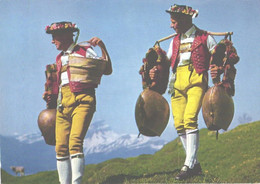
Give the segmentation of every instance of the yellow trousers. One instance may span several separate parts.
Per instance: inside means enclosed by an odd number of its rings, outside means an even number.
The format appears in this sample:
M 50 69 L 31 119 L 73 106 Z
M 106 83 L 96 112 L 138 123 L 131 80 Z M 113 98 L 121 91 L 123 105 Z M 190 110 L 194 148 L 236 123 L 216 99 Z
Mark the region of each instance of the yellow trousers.
M 174 93 L 171 98 L 171 104 L 175 127 L 178 133 L 184 133 L 188 129 L 197 129 L 198 127 L 197 121 L 199 112 L 202 104 L 203 97 L 208 87 L 208 83 L 207 74 L 199 74 L 193 69 L 192 65 L 187 65 L 185 66 L 181 66 L 177 68 L 176 73 L 176 79 L 174 85 Z
M 61 112 L 57 111 L 56 118 L 56 151 L 57 157 L 65 157 L 79 153 L 83 153 L 83 141 L 91 121 L 96 108 L 95 89 L 90 89 L 83 92 L 84 93 L 75 94 L 71 92 L 69 86 L 65 86 L 61 88 L 63 110 Z

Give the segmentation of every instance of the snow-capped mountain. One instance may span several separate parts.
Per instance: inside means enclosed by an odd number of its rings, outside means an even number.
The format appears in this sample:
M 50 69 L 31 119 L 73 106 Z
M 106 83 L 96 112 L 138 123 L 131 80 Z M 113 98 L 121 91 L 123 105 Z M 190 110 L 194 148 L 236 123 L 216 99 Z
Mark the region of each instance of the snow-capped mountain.
M 42 137 L 40 132 L 35 132 L 35 133 L 20 135 L 15 136 L 15 137 L 18 141 L 22 143 L 31 144 L 37 142 L 45 140 L 42 138 L 44 137 Z
M 162 148 L 166 141 L 158 137 L 147 137 L 141 135 L 138 139 L 138 135 L 132 134 L 119 134 L 110 129 L 110 127 L 103 122 L 105 121 L 97 121 L 92 123 L 84 140 L 84 151 L 86 164 L 92 164 L 99 163 L 106 160 L 119 157 L 121 158 L 125 158 L 137 156 L 141 154 L 152 154 Z M 13 174 L 9 167 L 13 165 L 20 165 L 24 166 L 27 174 L 32 174 L 40 171 L 51 170 L 56 170 L 56 159 L 54 146 L 46 145 L 40 132 L 30 134 L 11 136 L 13 137 L 0 136 L 1 142 L 1 147 L 2 155 L 1 153 L 2 168 L 8 172 Z
M 139 149 L 147 147 L 151 147 L 153 149 L 157 150 L 162 148 L 162 147 L 165 143 L 165 141 L 159 138 L 154 138 L 142 136 L 141 135 L 138 139 L 138 135 L 130 134 L 121 134 L 121 135 L 114 132 L 110 129 L 108 125 L 106 125 L 101 121 L 92 124 L 86 137 L 84 141 L 84 152 L 86 155 L 91 154 L 103 152 L 109 153 L 121 148 L 125 148 L 134 150 L 135 149 Z

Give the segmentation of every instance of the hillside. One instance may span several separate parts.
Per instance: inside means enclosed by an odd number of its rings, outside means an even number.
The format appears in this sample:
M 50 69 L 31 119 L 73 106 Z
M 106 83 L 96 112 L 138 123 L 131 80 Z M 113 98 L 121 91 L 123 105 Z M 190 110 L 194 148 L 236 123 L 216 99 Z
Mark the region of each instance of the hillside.
M 259 136 L 260 128 L 260 121 L 241 125 L 230 131 L 220 134 L 218 140 L 216 140 L 215 134 L 203 128 L 200 132 L 200 140 L 199 159 L 204 172 L 204 176 L 199 176 L 192 178 L 185 182 L 202 183 L 253 183 L 260 182 L 260 150 L 259 146 L 260 142 Z M 135 158 L 119 159 L 112 159 L 99 164 L 92 164 L 86 166 L 84 178 L 84 183 L 165 183 L 172 183 L 176 182 L 174 178 L 183 163 L 184 157 L 184 153 L 179 139 L 177 139 L 167 144 L 159 151 L 152 155 L 141 155 Z M 7 184 L 33 184 L 31 183 L 47 184 L 58 183 L 57 171 L 50 171 L 22 177 L 14 177 L 2 171 L 2 183 Z
M 122 158 L 135 157 L 141 154 L 152 154 L 161 149 L 161 148 L 168 142 L 159 137 L 155 138 L 143 136 L 138 137 L 138 134 L 130 134 L 118 133 L 114 131 L 103 121 L 94 121 L 90 126 L 87 134 L 84 140 L 83 150 L 85 155 L 85 164 L 97 164 L 110 159 L 117 158 Z M 23 166 L 25 169 L 25 174 L 28 175 L 34 174 L 45 171 L 52 171 L 56 170 L 56 159 L 55 148 L 46 144 L 40 132 L 37 132 L 14 136 L 4 136 L 0 135 L 1 159 L 2 168 L 9 174 L 15 174 L 10 168 L 10 166 Z

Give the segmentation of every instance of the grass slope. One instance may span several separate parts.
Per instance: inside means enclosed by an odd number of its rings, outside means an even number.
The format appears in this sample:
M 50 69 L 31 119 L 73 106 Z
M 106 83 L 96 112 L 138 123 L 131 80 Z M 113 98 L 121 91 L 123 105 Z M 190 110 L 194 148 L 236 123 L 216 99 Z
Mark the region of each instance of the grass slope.
M 259 149 L 260 140 L 258 136 L 260 131 L 260 121 L 241 125 L 230 131 L 219 135 L 218 141 L 216 139 L 215 134 L 203 128 L 200 132 L 200 140 L 199 159 L 204 172 L 204 175 L 191 178 L 184 182 L 199 183 L 256 183 L 260 182 L 260 147 Z M 178 138 L 166 145 L 159 151 L 152 155 L 141 155 L 134 158 L 120 159 L 120 158 L 109 160 L 99 164 L 86 165 L 85 174 L 83 179 L 83 183 L 109 183 L 113 184 L 118 183 L 174 183 L 179 182 L 174 179 L 184 161 L 185 157 L 182 146 Z M 33 175 L 21 177 L 13 177 L 2 170 L 2 184 L 30 184 L 34 183 L 43 184 L 54 184 L 58 183 L 57 171 L 43 172 Z

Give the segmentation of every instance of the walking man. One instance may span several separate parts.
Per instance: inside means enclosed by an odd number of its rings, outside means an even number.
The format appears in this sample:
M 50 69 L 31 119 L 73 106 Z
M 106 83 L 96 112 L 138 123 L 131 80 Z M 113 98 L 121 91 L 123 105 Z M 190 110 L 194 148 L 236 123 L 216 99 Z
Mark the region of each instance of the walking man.
M 202 169 L 198 160 L 197 155 L 199 144 L 198 115 L 201 108 L 203 98 L 208 86 L 208 72 L 211 52 L 215 47 L 216 43 L 213 37 L 197 27 L 192 22 L 192 18 L 196 18 L 199 12 L 188 6 L 175 4 L 165 11 L 170 14 L 171 26 L 176 32 L 178 34 L 171 41 L 167 55 L 171 62 L 172 74 L 169 86 L 171 86 L 171 104 L 175 127 L 179 136 L 186 154 L 186 158 L 183 166 L 180 172 L 176 177 L 177 180 L 183 180 L 195 175 L 198 175 L 202 173 Z M 159 71 L 151 69 L 150 72 L 150 77 L 153 78 L 157 76 L 156 72 Z
M 112 67 L 109 55 L 102 40 L 96 37 L 89 40 L 89 44 L 85 46 L 76 45 L 76 43 L 79 32 L 77 25 L 70 22 L 58 22 L 46 27 L 46 33 L 52 35 L 52 42 L 61 53 L 56 57 L 57 73 L 57 79 L 59 86 L 57 86 L 58 91 L 58 99 L 57 103 L 58 105 L 56 117 L 56 148 L 57 167 L 60 184 L 80 184 L 84 173 L 85 162 L 83 150 L 83 141 L 86 134 L 96 108 L 95 88 L 97 88 L 98 84 L 90 81 L 88 82 L 81 80 L 81 77 L 85 75 L 81 70 L 76 70 L 72 71 L 71 67 L 68 66 L 69 56 L 74 56 L 80 58 L 97 58 L 97 55 L 94 51 L 91 46 L 95 46 L 98 45 L 102 51 L 102 59 L 106 60 L 107 62 L 105 69 L 104 74 L 108 75 L 112 73 Z M 53 98 L 47 94 L 43 98 L 49 103 L 57 98 Z M 72 74 L 77 75 L 77 71 L 82 72 L 72 80 Z M 74 41 L 74 32 L 78 33 Z

